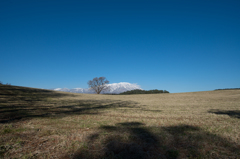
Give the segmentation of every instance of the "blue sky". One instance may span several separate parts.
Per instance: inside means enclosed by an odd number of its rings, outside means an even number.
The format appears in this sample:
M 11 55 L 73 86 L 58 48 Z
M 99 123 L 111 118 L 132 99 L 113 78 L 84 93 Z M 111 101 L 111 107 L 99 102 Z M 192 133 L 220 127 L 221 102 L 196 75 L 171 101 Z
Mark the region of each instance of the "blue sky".
M 112 83 L 125 82 L 136 83 L 144 89 L 163 89 L 173 92 L 186 92 L 211 90 L 221 88 L 240 88 L 240 0 L 203 0 L 199 1 L 187 0 L 145 0 L 86 0 L 82 1 L 44 0 L 39 1 L 31 0 L 8 0 L 0 2 L 0 55 L 1 59 L 0 66 L 1 70 L 0 81 L 14 85 L 41 88 L 87 88 L 87 82 L 95 77 L 105 76 Z

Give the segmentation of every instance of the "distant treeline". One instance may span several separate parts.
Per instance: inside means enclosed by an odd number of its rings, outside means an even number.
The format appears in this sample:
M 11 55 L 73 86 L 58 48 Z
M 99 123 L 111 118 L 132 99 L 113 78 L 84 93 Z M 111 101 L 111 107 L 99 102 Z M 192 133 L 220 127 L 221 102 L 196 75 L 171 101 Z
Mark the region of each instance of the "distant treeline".
M 223 89 L 214 89 L 217 90 L 233 90 L 240 89 L 240 88 L 227 88 Z
M 0 80 L 0 85 L 12 85 L 9 83 L 3 84 Z
M 127 91 L 119 94 L 122 95 L 137 94 L 151 94 L 166 93 L 170 93 L 168 91 L 164 90 L 156 90 L 158 89 L 152 90 L 147 90 L 149 91 L 145 90 L 135 89 L 136 90 Z

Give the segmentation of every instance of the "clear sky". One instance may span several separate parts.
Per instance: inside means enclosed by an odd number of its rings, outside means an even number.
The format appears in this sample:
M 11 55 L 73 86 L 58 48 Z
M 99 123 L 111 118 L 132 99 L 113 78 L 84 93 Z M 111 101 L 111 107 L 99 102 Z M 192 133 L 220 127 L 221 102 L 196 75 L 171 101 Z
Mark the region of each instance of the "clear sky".
M 221 88 L 240 88 L 240 0 L 144 0 L 64 0 L 0 0 L 0 6 L 0 81 L 14 85 L 41 88 L 87 88 L 87 82 L 95 77 L 105 76 L 112 83 L 125 82 L 136 83 L 144 89 L 164 89 L 173 92 L 186 92 L 211 90 Z

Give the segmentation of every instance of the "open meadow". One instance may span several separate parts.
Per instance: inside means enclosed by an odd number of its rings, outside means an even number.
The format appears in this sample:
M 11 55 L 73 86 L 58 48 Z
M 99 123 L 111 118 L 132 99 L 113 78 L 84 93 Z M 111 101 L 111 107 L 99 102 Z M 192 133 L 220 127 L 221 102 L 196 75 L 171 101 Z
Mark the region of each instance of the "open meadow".
M 85 94 L 68 93 L 22 87 L 4 85 L 0 85 L 0 158 L 92 158 L 106 158 L 127 159 L 134 158 L 143 159 L 168 158 L 172 159 L 177 158 L 240 158 L 240 90 L 225 90 L 198 92 L 182 93 L 173 93 L 137 95 L 107 95 Z

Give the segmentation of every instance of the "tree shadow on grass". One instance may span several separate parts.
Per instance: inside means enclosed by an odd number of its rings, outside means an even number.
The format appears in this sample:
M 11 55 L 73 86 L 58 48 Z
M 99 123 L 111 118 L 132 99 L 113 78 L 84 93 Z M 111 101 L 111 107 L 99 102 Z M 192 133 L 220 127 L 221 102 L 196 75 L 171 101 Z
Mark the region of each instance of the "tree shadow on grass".
M 136 102 L 129 101 L 111 100 L 79 100 L 75 99 L 67 100 L 57 100 L 62 97 L 67 97 L 82 96 L 80 95 L 76 95 L 68 93 L 59 93 L 54 91 L 48 90 L 37 89 L 21 87 L 1 85 L 0 88 L 0 123 L 13 122 L 17 121 L 21 119 L 26 119 L 44 117 L 59 118 L 71 115 L 94 114 L 99 114 L 101 110 L 116 108 L 138 108 Z
M 212 113 L 219 115 L 227 115 L 233 118 L 236 118 L 240 119 L 240 110 L 222 110 L 216 109 L 212 109 L 207 112 Z
M 124 123 L 119 123 L 114 126 L 107 125 L 99 127 L 99 131 L 93 134 L 88 137 L 88 141 L 71 156 L 69 155 L 64 156 L 63 158 L 71 158 L 75 159 L 82 158 L 90 159 L 94 158 L 125 159 L 146 159 L 165 158 L 169 159 L 182 158 L 235 158 L 239 157 L 239 147 L 237 147 L 237 144 L 221 137 L 207 132 L 198 127 L 189 125 L 183 125 L 163 127 L 147 127 L 144 123 L 136 122 L 126 122 Z

